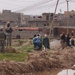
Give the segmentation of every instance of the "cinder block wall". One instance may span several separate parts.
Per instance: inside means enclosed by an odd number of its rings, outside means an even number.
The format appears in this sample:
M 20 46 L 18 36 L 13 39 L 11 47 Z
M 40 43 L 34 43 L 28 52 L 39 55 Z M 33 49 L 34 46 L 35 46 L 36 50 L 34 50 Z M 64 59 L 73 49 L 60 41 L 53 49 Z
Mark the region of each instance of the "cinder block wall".
M 22 37 L 20 38 L 28 39 L 33 38 L 35 34 L 37 35 L 38 34 L 42 34 L 40 35 L 44 36 L 44 33 L 42 32 L 40 32 L 36 30 L 21 30 L 23 31 L 14 30 L 12 34 L 12 38 L 16 38 L 17 35 L 20 35 Z

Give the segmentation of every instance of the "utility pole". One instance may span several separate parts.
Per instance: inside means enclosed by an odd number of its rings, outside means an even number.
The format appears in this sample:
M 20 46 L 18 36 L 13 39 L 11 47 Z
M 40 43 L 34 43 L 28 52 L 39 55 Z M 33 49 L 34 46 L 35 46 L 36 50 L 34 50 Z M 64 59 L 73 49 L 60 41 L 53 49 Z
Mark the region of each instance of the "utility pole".
M 57 0 L 56 6 L 55 9 L 53 16 L 53 18 L 50 28 L 49 39 L 51 36 L 51 32 L 53 36 L 53 25 L 56 12 L 58 6 L 59 0 Z M 69 27 L 68 29 L 69 19 L 67 15 L 67 35 L 69 32 Z M 67 13 L 69 10 L 69 0 L 66 0 L 67 4 Z
M 70 1 L 66 0 L 67 4 L 67 11 L 69 11 L 69 2 Z
M 67 15 L 67 35 L 69 32 L 69 26 L 68 28 L 69 24 L 69 17 L 68 16 L 70 15 Z M 67 4 L 67 12 L 69 12 L 69 2 L 70 1 L 66 0 Z
M 59 0 L 57 0 L 57 1 L 54 13 L 53 14 L 53 18 L 50 28 L 49 39 L 51 37 L 51 33 L 53 36 L 53 25 L 56 12 L 58 6 Z

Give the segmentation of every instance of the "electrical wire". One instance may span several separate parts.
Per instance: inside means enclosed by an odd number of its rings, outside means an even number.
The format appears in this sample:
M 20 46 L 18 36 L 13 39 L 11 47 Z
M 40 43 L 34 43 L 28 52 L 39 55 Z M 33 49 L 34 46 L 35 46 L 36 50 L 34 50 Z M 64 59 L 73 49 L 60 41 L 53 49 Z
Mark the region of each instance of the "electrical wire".
M 45 0 L 47 1 L 39 2 L 37 3 L 27 7 L 23 8 L 19 10 L 16 11 L 19 12 L 20 11 L 21 12 L 25 10 L 27 10 L 31 8 L 37 7 L 37 6 L 45 4 L 51 1 L 49 0 Z M 52 1 L 54 0 L 50 0 Z
M 51 8 L 55 6 L 56 2 L 53 2 L 52 4 L 51 2 L 46 3 L 46 5 L 45 4 L 44 5 L 38 5 L 38 6 L 34 7 L 35 10 L 37 8 L 38 11 L 39 9 L 44 9 L 44 8 L 50 7 Z M 20 12 L 25 12 L 26 11 L 32 10 L 33 8 L 32 7 L 25 9 L 21 11 L 20 9 Z M 60 2 L 60 4 L 65 3 L 64 1 Z M 50 3 L 51 3 L 51 4 Z M 42 8 L 41 8 L 42 7 Z
M 31 9 L 29 10 L 23 11 L 23 13 L 28 14 L 33 14 L 38 13 L 39 15 L 39 10 L 41 14 L 45 12 L 50 12 L 50 10 L 53 10 L 54 12 L 54 9 L 56 2 L 52 4 L 51 3 L 51 7 L 48 3 L 46 6 L 43 6 L 39 7 L 41 6 L 37 7 L 37 11 L 35 7 L 35 9 Z M 65 1 L 63 1 L 59 3 L 59 7 L 60 5 L 65 3 Z
M 10 5 L 9 4 L 12 6 L 14 5 L 16 7 L 11 9 L 12 10 L 15 12 L 20 12 L 20 13 L 29 11 L 29 12 L 33 13 L 31 11 L 35 12 L 38 11 L 39 12 L 40 11 L 44 12 L 42 11 L 46 11 L 53 10 L 53 8 L 54 8 L 56 4 L 56 0 L 39 0 L 41 1 L 34 0 L 36 1 L 30 0 L 9 0 L 9 2 L 5 1 L 1 0 L 3 1 L 0 1 L 2 3 Z M 66 0 L 60 0 L 59 4 L 57 5 L 61 5 L 67 2 L 66 1 Z M 75 0 L 70 0 L 68 1 L 74 3 L 75 1 Z M 28 3 L 31 5 L 26 5 Z M 23 6 L 20 5 L 23 4 Z M 18 4 L 19 3 L 21 4 Z M 25 4 L 25 5 L 24 6 L 24 4 Z M 48 10 L 46 10 L 46 9 L 47 9 Z

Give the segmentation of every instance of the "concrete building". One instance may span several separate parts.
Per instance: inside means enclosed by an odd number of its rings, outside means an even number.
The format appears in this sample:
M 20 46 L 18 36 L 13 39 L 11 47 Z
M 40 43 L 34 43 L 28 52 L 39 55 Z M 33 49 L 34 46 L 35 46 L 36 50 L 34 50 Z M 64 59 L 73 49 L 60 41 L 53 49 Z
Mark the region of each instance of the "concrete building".
M 14 26 L 28 26 L 28 22 L 30 19 L 30 15 L 25 15 L 21 13 L 11 12 L 11 10 L 3 10 L 1 14 L 0 12 L 0 25 L 4 25 L 8 22 L 6 21 L 10 21 L 11 25 Z
M 51 24 L 53 19 L 53 13 L 43 13 L 42 16 L 36 16 L 31 20 L 29 22 L 29 26 L 36 27 L 48 27 L 48 29 Z M 59 26 L 58 18 L 55 16 L 54 26 Z
M 0 15 L 0 25 L 5 25 L 7 21 L 11 21 L 10 22 L 12 26 L 19 25 L 21 24 L 21 14 L 19 13 L 11 12 L 11 10 L 3 10 L 1 14 Z
M 66 31 L 64 29 L 64 27 L 67 27 L 65 29 L 70 28 L 71 28 L 70 33 L 73 27 L 75 27 L 75 10 L 74 12 L 73 10 L 68 12 L 66 11 L 65 10 L 64 14 L 58 13 L 60 14 L 55 14 L 54 18 L 53 29 L 53 34 L 55 35 L 59 35 L 60 30 L 61 31 Z M 43 13 L 42 16 L 38 16 L 34 17 L 34 19 L 29 21 L 29 25 L 33 27 L 38 27 L 42 28 L 43 31 L 47 30 L 45 31 L 49 33 L 51 31 L 48 29 L 52 28 L 50 27 L 52 23 L 53 17 L 54 14 L 52 13 Z M 63 30 L 61 30 L 61 29 L 62 29 Z
M 41 33 L 43 35 L 45 33 L 49 33 L 50 31 L 51 26 L 52 24 L 53 16 L 54 14 L 52 13 L 44 13 L 40 16 L 37 16 L 25 15 L 21 13 L 18 13 L 12 12 L 9 10 L 3 10 L 1 14 L 0 12 L 0 26 L 1 26 L 5 25 L 7 21 L 10 21 L 12 26 L 22 27 L 24 28 L 20 29 L 18 27 L 18 29 L 13 31 L 13 38 L 16 38 L 17 35 L 19 35 L 23 38 L 32 38 L 34 35 L 35 34 Z M 64 14 L 56 14 L 55 13 L 54 19 L 53 28 L 53 33 L 54 35 L 58 35 L 61 33 L 59 33 L 61 30 L 61 28 L 63 32 L 63 28 L 66 27 L 72 27 L 70 28 L 75 27 L 75 11 L 70 11 L 68 12 L 64 12 Z M 35 29 L 30 29 L 33 28 Z M 28 26 L 28 30 L 27 28 Z M 70 31 L 71 33 L 71 30 Z
M 63 15 L 62 13 L 63 17 L 62 15 L 61 18 L 59 21 L 60 26 L 75 26 L 75 11 L 71 10 L 73 11 L 67 11 L 69 12 L 65 11 Z
M 62 13 L 59 17 L 60 17 L 59 20 L 59 27 L 56 27 L 56 30 L 55 33 L 56 31 L 59 36 L 63 31 L 65 34 L 69 33 L 70 35 L 73 30 L 75 33 L 75 11 L 71 10 L 73 11 L 67 11 L 69 12 L 65 11 L 63 15 Z
M 21 26 L 29 27 L 27 26 L 29 26 L 29 22 L 27 21 L 31 20 L 31 16 L 29 15 L 27 15 L 21 14 Z

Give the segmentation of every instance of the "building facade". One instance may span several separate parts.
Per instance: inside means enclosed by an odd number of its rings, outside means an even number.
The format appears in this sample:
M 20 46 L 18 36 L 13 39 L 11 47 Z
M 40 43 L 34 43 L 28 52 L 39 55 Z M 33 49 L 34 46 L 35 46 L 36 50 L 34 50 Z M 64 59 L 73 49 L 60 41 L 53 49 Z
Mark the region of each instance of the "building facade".
M 1 14 L 0 15 L 0 25 L 4 25 L 8 22 L 6 21 L 10 21 L 11 25 L 15 26 L 16 25 L 20 25 L 21 23 L 21 14 L 19 13 L 11 12 L 11 10 L 3 10 Z
M 52 23 L 53 17 L 54 14 L 52 13 L 43 13 L 42 16 L 37 16 L 33 18 L 33 19 L 29 21 L 29 26 L 36 27 L 48 27 L 49 28 L 50 27 Z M 53 26 L 59 26 L 58 17 L 56 15 L 54 19 L 55 19 Z
M 28 26 L 28 21 L 30 20 L 30 16 L 29 15 L 25 15 L 21 13 L 11 12 L 11 10 L 3 10 L 1 14 L 0 12 L 0 25 L 5 25 L 9 20 L 12 26 Z

